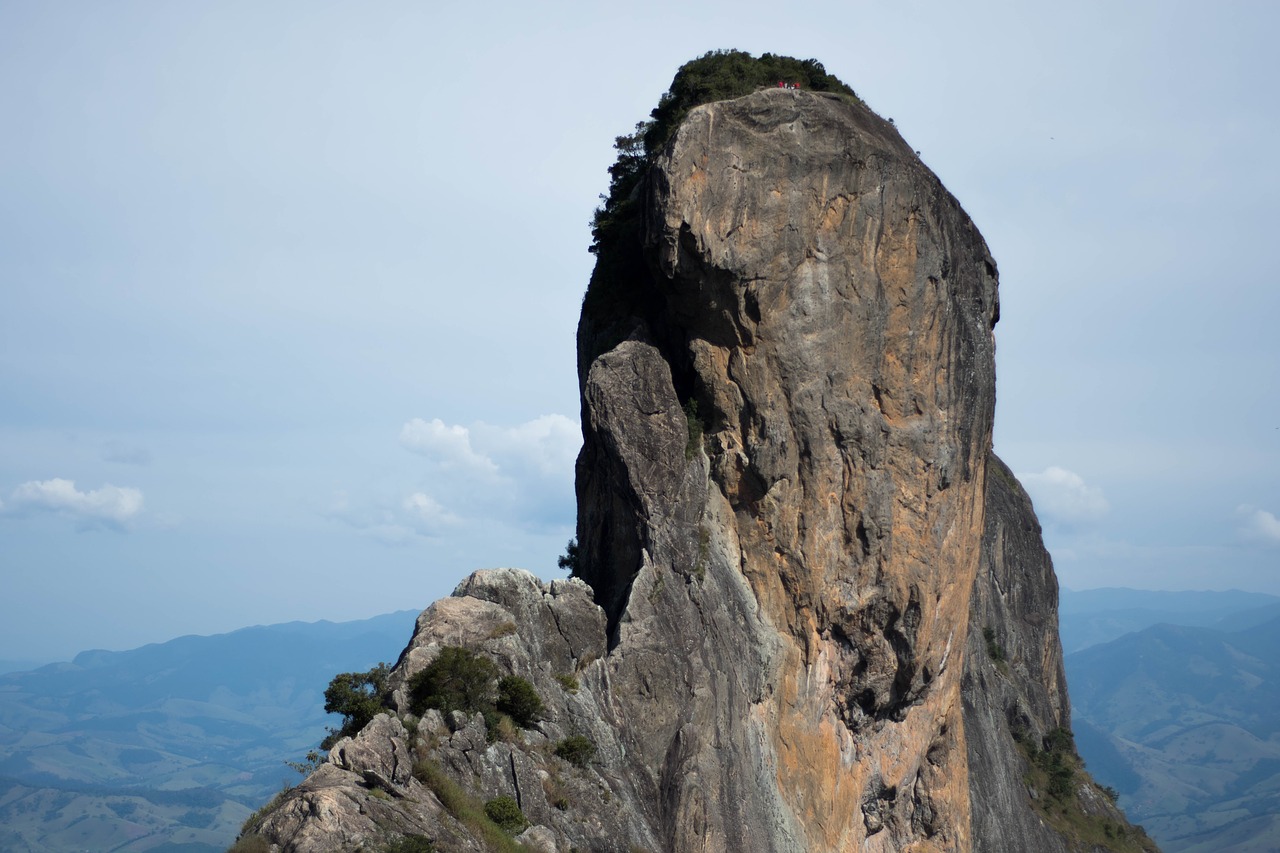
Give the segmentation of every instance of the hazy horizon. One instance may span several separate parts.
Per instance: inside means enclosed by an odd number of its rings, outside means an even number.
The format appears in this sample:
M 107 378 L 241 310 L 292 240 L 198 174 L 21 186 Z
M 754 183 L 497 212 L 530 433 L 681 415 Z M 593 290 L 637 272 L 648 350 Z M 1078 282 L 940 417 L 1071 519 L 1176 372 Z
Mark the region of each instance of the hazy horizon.
M 550 578 L 574 527 L 573 460 L 580 442 L 573 330 L 592 263 L 588 220 L 607 183 L 613 140 L 646 117 L 681 63 L 718 47 L 816 58 L 894 124 L 971 215 L 1000 265 L 995 448 L 1030 490 L 1064 586 L 1280 591 L 1280 337 L 1273 333 L 1280 297 L 1266 245 L 1280 228 L 1280 170 L 1269 142 L 1280 128 L 1280 59 L 1270 45 L 1280 8 L 1264 2 L 1091 2 L 1038 9 L 1004 2 L 877 4 L 658 3 L 645 9 L 499 5 L 227 3 L 73 2 L 0 5 L 0 106 L 11 131 L 0 137 L 0 447 L 0 659 L 45 660 L 293 619 L 343 621 L 429 605 L 473 569 L 512 564 Z

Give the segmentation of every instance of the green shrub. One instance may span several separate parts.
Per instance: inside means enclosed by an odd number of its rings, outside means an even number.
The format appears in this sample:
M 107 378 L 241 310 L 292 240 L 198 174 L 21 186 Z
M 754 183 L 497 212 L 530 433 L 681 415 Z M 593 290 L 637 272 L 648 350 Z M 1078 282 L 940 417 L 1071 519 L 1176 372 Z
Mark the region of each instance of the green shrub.
M 495 639 L 516 634 L 518 630 L 517 625 L 512 621 L 508 620 L 494 627 L 487 635 L 486 639 Z
M 588 766 L 596 754 L 596 747 L 593 742 L 583 735 L 573 735 L 562 740 L 555 748 L 555 755 L 584 770 Z
M 580 685 L 576 677 L 572 675 L 559 674 L 554 677 L 566 692 L 575 693 L 580 689 Z
M 738 50 L 720 50 L 709 52 L 681 66 L 647 121 L 636 123 L 634 132 L 616 138 L 617 161 L 609 168 L 610 180 L 609 192 L 593 221 L 594 252 L 621 230 L 635 224 L 636 203 L 634 193 L 650 163 L 691 110 L 698 105 L 747 95 L 759 88 L 774 86 L 780 81 L 799 83 L 807 90 L 834 92 L 855 100 L 857 96 L 851 88 L 825 70 L 821 63 L 813 59 L 802 60 L 766 53 L 757 58 Z
M 241 836 L 227 851 L 227 853 L 269 853 L 271 846 L 269 842 L 260 836 Z
M 491 661 L 462 647 L 449 646 L 442 649 L 436 659 L 409 680 L 410 706 L 412 713 L 420 716 L 426 709 L 438 709 L 445 713 L 459 711 L 470 713 L 492 711 L 495 705 L 495 684 L 497 680 L 497 668 Z
M 528 728 L 541 719 L 545 709 L 542 700 L 531 683 L 522 677 L 512 675 L 503 677 L 499 682 L 496 709 L 500 712 L 508 715 L 518 725 L 523 728 Z
M 241 841 L 250 846 L 241 848 L 234 848 L 237 853 L 254 853 L 254 844 L 258 843 L 254 834 L 260 827 L 267 816 L 282 804 L 293 788 L 285 787 L 280 791 L 269 801 L 249 816 L 242 824 L 237 843 Z
M 308 776 L 322 765 L 327 763 L 327 756 L 316 750 L 309 750 L 303 761 L 299 762 L 289 761 L 287 759 L 284 763 L 304 777 Z M 331 729 L 330 735 L 324 739 L 327 740 L 334 735 Z
M 519 853 L 528 849 L 514 841 L 458 783 L 446 775 L 438 765 L 425 758 L 415 762 L 413 773 L 415 777 L 428 787 L 446 809 L 472 832 L 480 838 L 486 849 L 494 853 Z
M 701 450 L 704 431 L 704 425 L 698 414 L 698 407 L 697 400 L 691 398 L 685 402 L 683 407 L 687 426 L 687 439 L 685 451 L 685 460 L 690 460 Z
M 1076 766 L 1078 762 L 1074 752 L 1074 739 L 1069 729 L 1059 727 L 1047 732 L 1043 739 L 1044 749 L 1034 754 L 1034 760 L 1047 775 L 1047 790 L 1050 796 L 1059 801 L 1065 801 L 1074 796 L 1076 781 Z
M 434 853 L 435 849 L 433 844 L 426 836 L 418 835 L 408 835 L 386 845 L 382 848 L 382 853 Z
M 579 560 L 579 548 L 576 536 L 568 541 L 565 553 L 557 558 L 557 565 L 560 569 L 564 569 L 569 571 L 571 577 L 577 575 L 578 564 Z
M 343 715 L 343 724 L 337 729 L 331 729 L 320 745 L 322 749 L 328 750 L 343 737 L 355 735 L 377 715 L 383 711 L 386 682 L 390 669 L 389 664 L 381 663 L 371 670 L 361 673 L 342 673 L 334 677 L 325 691 L 325 712 Z
M 1074 738 L 1072 733 L 1068 728 L 1058 727 L 1048 732 L 1044 738 L 1044 750 L 1051 752 L 1074 754 Z
M 529 824 L 518 804 L 512 797 L 502 796 L 487 801 L 484 807 L 485 815 L 506 832 L 512 835 L 517 834 L 525 829 Z
M 692 109 L 701 104 L 747 95 L 761 87 L 774 87 L 780 81 L 800 83 L 804 89 L 837 93 L 841 98 L 858 101 L 852 89 L 825 71 L 820 62 L 767 54 L 756 58 L 740 50 L 713 51 L 682 65 L 646 121 L 636 123 L 632 132 L 615 137 L 616 161 L 608 168 L 609 186 L 591 220 L 592 244 L 588 250 L 598 257 L 582 306 L 593 317 L 592 334 L 580 341 L 580 356 L 588 363 L 598 354 L 608 350 L 631 334 L 635 317 L 643 317 L 658 309 L 659 300 L 648 274 L 648 264 L 642 250 L 644 177 L 674 131 Z
M 1005 661 L 1005 653 L 1003 649 L 997 641 L 994 629 L 988 626 L 983 632 L 989 657 L 995 662 L 998 663 Z

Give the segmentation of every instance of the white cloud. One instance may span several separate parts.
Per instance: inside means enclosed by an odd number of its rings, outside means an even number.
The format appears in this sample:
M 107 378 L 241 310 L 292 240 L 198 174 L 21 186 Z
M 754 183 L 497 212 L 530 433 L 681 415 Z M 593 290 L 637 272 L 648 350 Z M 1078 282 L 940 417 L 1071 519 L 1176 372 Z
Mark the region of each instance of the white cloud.
M 1237 508 L 1237 512 L 1245 518 L 1244 533 L 1251 538 L 1260 539 L 1274 543 L 1280 543 L 1280 520 L 1271 512 L 1247 505 L 1242 505 Z
M 403 425 L 399 438 L 401 445 L 410 450 L 432 458 L 444 467 L 456 467 L 489 474 L 497 473 L 497 465 L 489 458 L 476 452 L 472 447 L 469 429 L 459 425 L 447 425 L 437 418 L 430 421 L 415 418 Z
M 505 472 L 520 470 L 537 473 L 542 476 L 556 478 L 572 474 L 577 454 L 582 444 L 579 422 L 558 414 L 548 414 L 508 429 L 479 423 L 475 430 L 477 443 L 484 448 L 489 457 L 497 460 L 500 468 Z
M 392 499 L 387 494 L 368 500 L 353 500 L 346 491 L 336 491 L 325 514 L 350 526 L 364 535 L 390 545 L 406 545 L 420 537 L 434 537 L 462 520 L 434 498 L 422 491 L 415 491 L 398 500 Z
M 399 445 L 425 458 L 428 464 L 404 490 L 400 502 L 380 501 L 381 521 L 411 528 L 417 535 L 435 536 L 446 526 L 463 524 L 506 525 L 533 530 L 572 527 L 575 519 L 574 462 L 582 441 L 578 421 L 559 414 L 547 414 L 514 426 L 497 426 L 481 422 L 468 426 L 447 424 L 439 419 L 414 418 L 403 424 L 399 434 Z M 345 510 L 338 513 L 350 519 L 355 513 Z
M 1038 514 L 1052 521 L 1069 524 L 1095 520 L 1107 513 L 1109 505 L 1101 490 L 1087 485 L 1078 474 L 1058 466 L 1051 466 L 1039 473 L 1018 473 L 1017 477 L 1032 496 Z
M 48 480 L 26 482 L 14 489 L 5 510 L 7 514 L 22 515 L 34 512 L 53 512 L 72 517 L 88 526 L 99 524 L 120 528 L 142 511 L 144 501 L 141 491 L 135 488 L 105 484 L 99 489 L 83 492 L 76 489 L 74 481 L 58 478 Z
M 432 497 L 422 492 L 415 492 L 406 497 L 402 506 L 417 531 L 425 535 L 430 535 L 441 527 L 457 523 L 459 519 Z

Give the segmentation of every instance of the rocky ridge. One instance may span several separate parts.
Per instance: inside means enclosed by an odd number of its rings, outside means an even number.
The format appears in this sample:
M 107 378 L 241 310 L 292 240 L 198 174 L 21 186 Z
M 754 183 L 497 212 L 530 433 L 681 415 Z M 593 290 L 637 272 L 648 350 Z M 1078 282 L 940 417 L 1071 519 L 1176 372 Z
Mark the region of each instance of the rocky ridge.
M 510 796 L 531 825 L 518 836 L 527 849 L 551 851 L 1138 850 L 1144 842 L 1074 763 L 1056 622 L 1056 582 L 1028 499 L 990 449 L 995 388 L 993 327 L 998 317 L 996 264 L 966 213 L 888 123 L 850 97 L 777 89 L 694 108 L 653 163 L 641 187 L 635 263 L 621 274 L 602 256 L 578 327 L 584 442 L 578 465 L 579 549 L 574 579 L 546 584 L 519 570 L 480 571 L 426 611 L 392 674 L 386 713 L 334 747 L 324 766 L 250 822 L 246 836 L 286 851 L 379 850 L 403 836 L 431 842 L 438 851 L 503 849 L 476 804 Z M 409 681 L 450 645 L 470 648 L 533 685 L 547 707 L 530 729 L 493 727 L 481 713 L 414 711 Z M 595 747 L 589 761 L 568 761 L 559 746 L 575 736 Z

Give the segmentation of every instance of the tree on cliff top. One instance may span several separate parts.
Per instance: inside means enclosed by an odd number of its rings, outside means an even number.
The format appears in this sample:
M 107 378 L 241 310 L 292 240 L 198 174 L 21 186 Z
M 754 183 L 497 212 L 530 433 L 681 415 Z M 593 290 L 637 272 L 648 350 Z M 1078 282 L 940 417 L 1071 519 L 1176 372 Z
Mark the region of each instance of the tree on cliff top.
M 798 83 L 805 89 L 838 93 L 857 99 L 854 90 L 832 75 L 815 59 L 802 60 L 766 53 L 757 58 L 746 52 L 737 50 L 720 50 L 709 52 L 682 65 L 677 71 L 669 88 L 660 98 L 649 119 L 637 124 L 633 133 L 617 137 L 614 143 L 619 156 L 611 167 L 609 192 L 593 219 L 593 252 L 598 253 L 635 215 L 633 194 L 648 164 L 691 110 L 702 104 L 744 96 L 762 87 L 774 86 L 779 82 Z
M 322 740 L 321 749 L 331 749 L 341 738 L 355 735 L 376 716 L 384 710 L 383 699 L 390 667 L 387 663 L 380 663 L 368 672 L 341 673 L 334 677 L 325 691 L 325 712 L 343 715 L 343 724 L 337 729 L 329 728 L 329 734 Z

